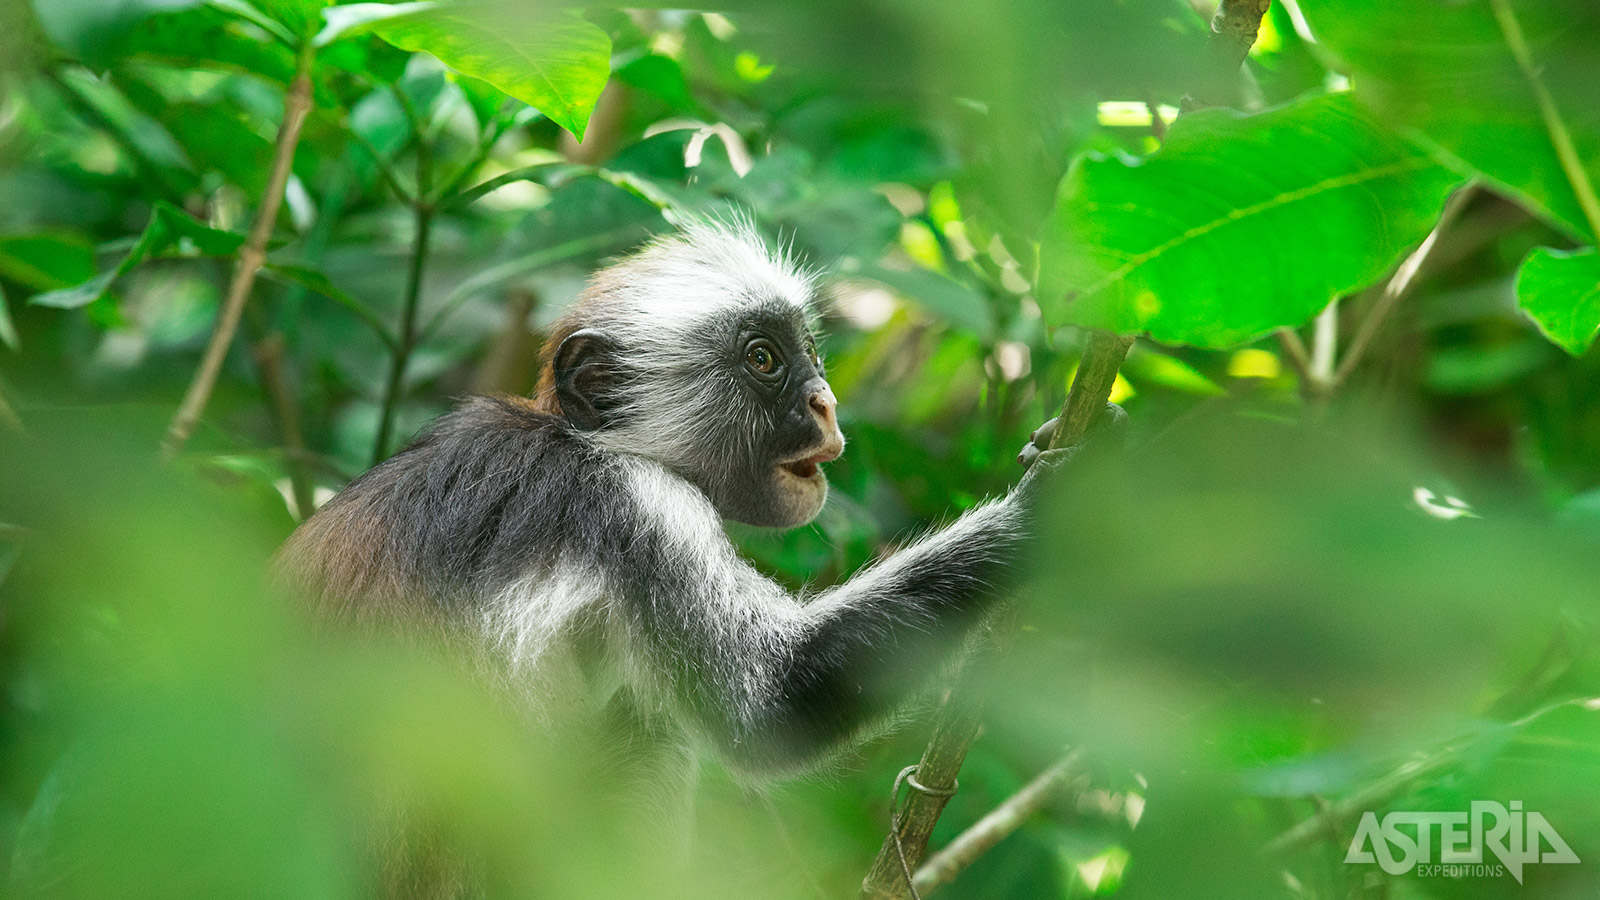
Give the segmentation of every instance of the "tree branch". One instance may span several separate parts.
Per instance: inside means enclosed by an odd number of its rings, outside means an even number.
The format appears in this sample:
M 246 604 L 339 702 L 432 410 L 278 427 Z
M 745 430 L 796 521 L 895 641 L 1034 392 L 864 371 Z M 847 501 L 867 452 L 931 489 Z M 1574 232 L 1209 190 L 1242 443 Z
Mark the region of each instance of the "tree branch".
M 861 896 L 870 900 L 898 900 L 904 896 L 920 897 L 911 874 L 925 855 L 929 836 L 957 782 L 955 776 L 980 726 L 982 702 L 961 700 L 962 686 L 958 683 L 940 707 L 930 739 L 915 773 L 912 793 L 890 827 L 890 832 L 863 884 Z M 1135 339 L 1093 331 L 1061 413 L 1061 421 L 1048 446 L 1068 446 L 1080 440 L 1106 404 L 1118 370 Z M 1234 53 L 1245 32 L 1253 42 L 1270 0 L 1224 0 L 1218 14 L 1226 29 L 1218 32 L 1215 19 L 1211 41 L 1221 55 Z M 1232 16 L 1247 14 L 1254 17 L 1248 30 L 1239 25 Z M 1248 42 L 1235 59 L 1235 69 L 1249 49 Z
M 915 782 L 902 807 L 895 797 L 896 810 L 890 832 L 863 883 L 861 897 L 865 900 L 899 900 L 914 890 L 908 874 L 916 871 L 925 854 L 932 831 L 944 807 L 955 791 L 957 773 L 980 728 L 984 703 L 979 692 L 973 689 L 970 665 L 940 704 L 928 744 L 915 770 Z
M 1196 92 L 1184 98 L 1183 111 L 1213 106 L 1239 106 L 1246 95 L 1246 77 L 1239 72 L 1257 38 L 1262 20 L 1270 6 L 1270 0 L 1221 0 L 1211 21 L 1209 45 L 1217 68 L 1199 81 Z
M 1059 795 L 1077 768 L 1082 752 L 1076 750 L 1067 754 L 953 840 L 915 872 L 913 883 L 920 895 L 924 895 L 948 883 L 990 849 L 1015 831 L 1030 817 Z
M 169 456 L 177 453 L 190 437 L 213 391 L 258 273 L 265 260 L 266 250 L 284 195 L 300 133 L 313 101 L 310 75 L 313 53 L 312 42 L 305 40 L 298 55 L 296 73 L 286 94 L 284 115 L 277 134 L 271 171 L 251 230 L 239 253 L 237 263 L 209 342 L 188 390 L 168 429 L 163 449 Z
M 1270 7 L 1270 0 L 1221 0 L 1210 24 L 1212 34 L 1210 43 L 1226 71 L 1232 72 L 1242 65 L 1258 36 L 1261 22 Z
M 1060 423 L 1049 441 L 1049 449 L 1071 446 L 1081 440 L 1107 403 L 1119 369 L 1135 339 L 1097 331 L 1091 332 L 1071 388 L 1061 410 Z

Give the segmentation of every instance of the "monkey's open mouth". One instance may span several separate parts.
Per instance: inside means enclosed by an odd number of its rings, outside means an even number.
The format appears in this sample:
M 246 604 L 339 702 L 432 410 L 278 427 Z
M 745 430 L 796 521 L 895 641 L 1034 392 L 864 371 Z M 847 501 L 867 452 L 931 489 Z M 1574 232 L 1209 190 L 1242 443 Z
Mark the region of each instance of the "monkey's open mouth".
M 828 446 L 814 454 L 801 459 L 779 464 L 780 468 L 804 480 L 808 480 L 817 476 L 819 472 L 819 465 L 837 458 L 842 453 L 842 446 Z
M 819 471 L 819 465 L 809 460 L 781 464 L 781 468 L 802 479 L 809 479 L 817 475 Z

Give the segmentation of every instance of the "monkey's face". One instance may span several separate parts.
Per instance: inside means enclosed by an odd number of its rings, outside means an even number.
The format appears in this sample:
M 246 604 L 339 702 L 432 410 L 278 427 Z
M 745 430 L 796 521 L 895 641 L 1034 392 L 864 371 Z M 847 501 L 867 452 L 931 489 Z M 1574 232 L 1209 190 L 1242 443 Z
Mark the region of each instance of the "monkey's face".
M 836 403 L 801 308 L 786 301 L 735 304 L 677 328 L 652 330 L 614 321 L 609 328 L 585 328 L 566 336 L 552 357 L 553 380 L 563 416 L 609 449 L 654 459 L 701 488 L 724 518 L 762 527 L 789 528 L 806 523 L 818 514 L 827 496 L 827 481 L 820 465 L 839 457 L 845 444 L 835 414 Z
M 734 374 L 736 399 L 730 410 L 740 414 L 726 421 L 725 448 L 709 448 L 708 458 L 720 457 L 730 477 L 718 478 L 714 471 L 694 478 L 726 518 L 758 526 L 788 528 L 810 522 L 820 510 L 827 496 L 827 479 L 820 466 L 840 456 L 845 443 L 837 422 L 835 397 L 824 377 L 815 342 L 798 310 L 779 308 L 742 316 L 724 361 Z

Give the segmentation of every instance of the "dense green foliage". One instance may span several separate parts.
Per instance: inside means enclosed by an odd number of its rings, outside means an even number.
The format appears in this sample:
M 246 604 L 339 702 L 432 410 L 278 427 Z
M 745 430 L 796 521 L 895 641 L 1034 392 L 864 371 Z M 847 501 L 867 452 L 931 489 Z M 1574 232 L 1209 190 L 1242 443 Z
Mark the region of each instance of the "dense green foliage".
M 851 896 L 883 838 L 893 775 L 921 752 L 926 708 L 819 777 L 753 790 L 708 764 L 691 841 L 650 845 L 574 789 L 565 748 L 431 649 L 323 632 L 263 585 L 266 562 L 298 518 L 468 393 L 531 390 L 540 335 L 596 265 L 693 216 L 744 214 L 838 284 L 824 347 L 850 450 L 828 469 L 835 490 L 817 523 L 787 534 L 733 530 L 762 570 L 796 587 L 841 580 L 898 540 L 1014 483 L 1016 450 L 1061 404 L 1086 326 L 1140 334 L 1114 393 L 1134 420 L 1126 450 L 1086 458 L 1063 481 L 1009 646 L 979 663 L 990 715 L 934 840 L 941 845 L 1073 746 L 1083 751 L 1083 781 L 944 889 L 948 897 L 1579 897 L 1600 889 L 1600 605 L 1594 561 L 1600 534 L 1600 89 L 1600 9 L 1587 0 L 1305 0 L 1273 3 L 1239 89 L 1214 63 L 1200 0 L 806 2 L 727 11 L 564 9 L 508 0 L 338 5 L 312 0 L 0 0 L 0 736 L 0 859 L 18 896 L 370 896 L 370 860 L 397 808 L 476 861 L 493 896 Z M 1520 801 L 1545 817 L 1583 861 L 1459 879 L 1342 862 L 1363 811 L 1465 811 L 1473 800 Z M 256 279 L 196 433 L 162 456 L 163 432 L 193 380 L 264 201 L 281 198 Z M 1243 109 L 1193 109 L 1223 85 Z M 309 109 L 291 144 L 282 133 L 299 96 Z

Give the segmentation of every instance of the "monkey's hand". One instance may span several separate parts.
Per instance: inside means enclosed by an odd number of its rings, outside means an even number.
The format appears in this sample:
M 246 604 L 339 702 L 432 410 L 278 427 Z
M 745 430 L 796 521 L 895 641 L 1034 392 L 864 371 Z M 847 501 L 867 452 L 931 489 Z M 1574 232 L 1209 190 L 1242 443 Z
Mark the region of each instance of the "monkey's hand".
M 1018 462 L 1029 470 L 1017 490 L 1033 489 L 1035 484 L 1049 472 L 1067 463 L 1087 446 L 1105 444 L 1120 445 L 1125 436 L 1127 413 L 1117 404 L 1107 403 L 1104 409 L 1098 414 L 1081 440 L 1067 448 L 1045 449 L 1060 423 L 1059 417 L 1051 419 L 1032 432 L 1029 441 L 1018 455 Z

